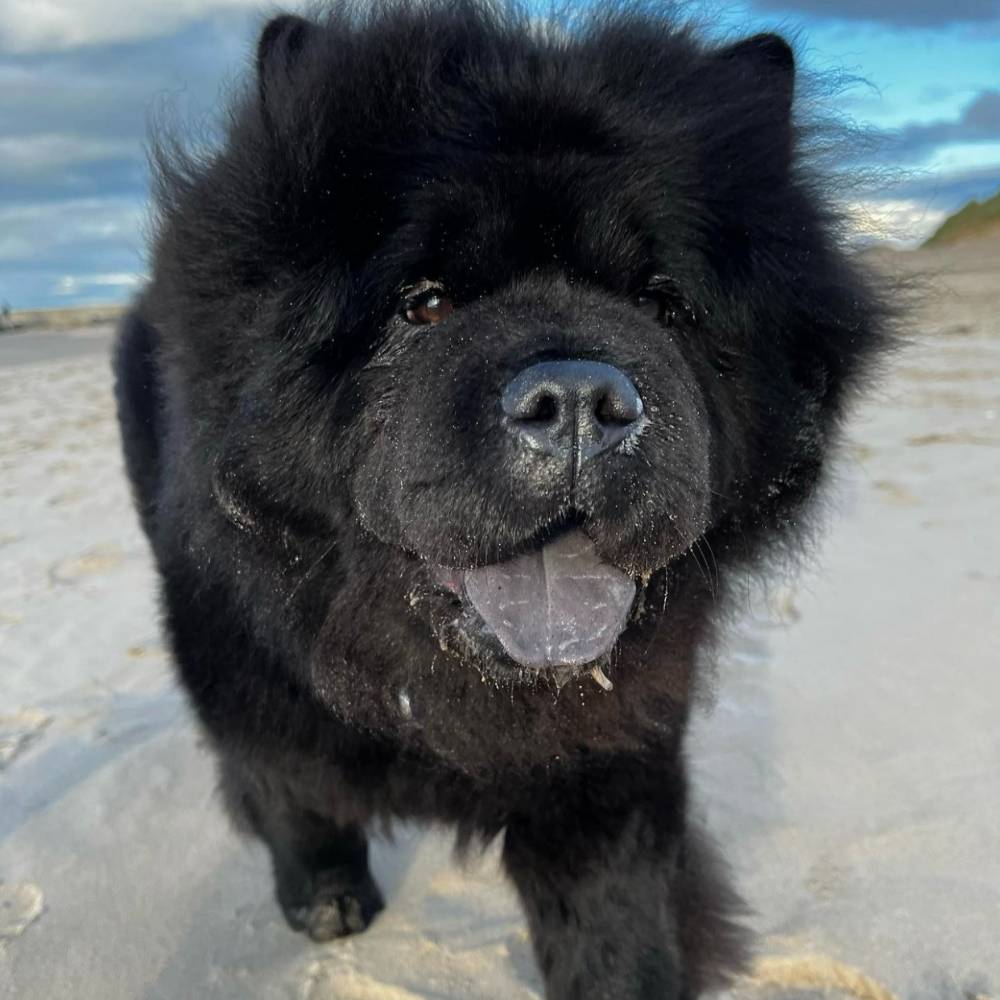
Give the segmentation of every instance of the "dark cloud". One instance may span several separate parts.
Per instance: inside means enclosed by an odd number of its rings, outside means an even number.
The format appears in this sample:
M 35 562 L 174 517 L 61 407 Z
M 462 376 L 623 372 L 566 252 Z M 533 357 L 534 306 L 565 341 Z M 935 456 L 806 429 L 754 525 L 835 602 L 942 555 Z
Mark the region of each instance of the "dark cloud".
M 102 159 L 96 162 L 70 164 L 58 163 L 47 169 L 41 167 L 35 171 L 11 171 L 9 164 L 0 164 L 0 188 L 3 192 L 0 202 L 0 209 L 8 205 L 61 203 L 66 200 L 82 198 L 123 197 L 146 198 L 149 187 L 149 176 L 146 162 L 140 151 L 129 157 Z
M 990 90 L 982 93 L 967 107 L 962 120 L 963 126 L 969 129 L 994 136 L 1000 135 L 1000 90 Z
M 108 284 L 108 277 L 142 273 L 143 221 L 149 183 L 144 148 L 150 121 L 168 111 L 182 120 L 209 120 L 235 68 L 247 63 L 256 23 L 255 16 L 239 11 L 187 25 L 172 35 L 114 44 L 91 45 L 56 53 L 0 54 L 0 91 L 9 99 L 0 104 L 0 297 L 18 306 L 63 304 L 89 297 L 122 298 L 130 286 Z M 65 290 L 78 288 L 84 292 L 67 295 Z
M 753 7 L 760 12 L 814 15 L 819 18 L 857 20 L 902 27 L 943 27 L 951 24 L 988 22 L 1000 19 L 1000 0 L 904 0 L 753 0 Z
M 124 44 L 88 47 L 55 54 L 0 56 L 0 85 L 18 99 L 5 102 L 0 119 L 0 135 L 29 135 L 41 132 L 79 135 L 91 140 L 101 138 L 128 139 L 139 149 L 147 130 L 149 116 L 165 103 L 177 103 L 185 113 L 209 110 L 214 107 L 232 69 L 246 62 L 254 22 L 244 14 L 189 25 L 174 35 Z
M 980 93 L 965 107 L 959 117 L 955 119 L 908 125 L 893 133 L 888 134 L 880 155 L 884 159 L 890 159 L 897 162 L 915 162 L 945 144 L 994 141 L 1000 141 L 1000 90 L 988 90 Z
M 0 299 L 16 307 L 65 305 L 83 298 L 65 294 L 77 287 L 88 290 L 87 279 L 98 279 L 92 295 L 107 301 L 123 298 L 134 288 L 129 282 L 144 271 L 142 232 L 146 218 L 145 195 L 133 197 L 113 196 L 0 205 Z M 109 277 L 122 278 L 118 284 L 107 284 Z
M 1000 166 L 961 170 L 945 174 L 927 172 L 914 174 L 897 181 L 890 188 L 873 193 L 874 198 L 908 200 L 948 212 L 956 210 L 972 199 L 983 200 L 1000 191 Z

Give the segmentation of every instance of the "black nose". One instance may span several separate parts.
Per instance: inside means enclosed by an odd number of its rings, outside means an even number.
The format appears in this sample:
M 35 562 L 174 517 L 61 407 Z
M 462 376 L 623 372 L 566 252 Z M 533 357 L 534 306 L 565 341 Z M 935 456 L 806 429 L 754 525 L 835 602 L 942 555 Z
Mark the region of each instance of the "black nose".
M 634 384 L 621 370 L 606 364 L 579 360 L 537 363 L 518 374 L 506 387 L 501 402 L 510 429 L 532 448 L 549 455 L 570 456 L 575 446 L 580 460 L 594 457 L 611 449 L 637 434 L 644 422 L 642 401 Z

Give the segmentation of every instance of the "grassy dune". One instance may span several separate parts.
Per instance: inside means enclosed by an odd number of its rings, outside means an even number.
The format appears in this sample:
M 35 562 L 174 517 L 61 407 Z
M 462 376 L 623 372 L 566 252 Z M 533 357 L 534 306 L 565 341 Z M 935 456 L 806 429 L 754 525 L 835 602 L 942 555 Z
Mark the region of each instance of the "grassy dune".
M 6 320 L 0 318 L 0 333 L 5 332 L 39 329 L 60 330 L 112 322 L 117 322 L 126 308 L 124 305 L 98 305 L 59 309 L 34 309 L 13 311 Z
M 929 237 L 923 246 L 938 246 L 957 242 L 995 232 L 1000 232 L 1000 190 L 994 196 L 983 202 L 974 200 L 946 219 L 936 231 Z

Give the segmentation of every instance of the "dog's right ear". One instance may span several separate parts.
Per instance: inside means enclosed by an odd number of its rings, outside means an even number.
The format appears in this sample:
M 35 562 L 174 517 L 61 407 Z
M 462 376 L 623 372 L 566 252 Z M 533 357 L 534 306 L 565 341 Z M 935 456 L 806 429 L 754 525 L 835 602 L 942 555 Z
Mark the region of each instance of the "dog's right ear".
M 742 40 L 718 52 L 716 58 L 738 75 L 742 84 L 749 92 L 760 94 L 762 101 L 768 102 L 774 115 L 786 119 L 790 117 L 793 103 L 796 70 L 793 50 L 785 39 L 773 33 L 762 33 Z
M 272 19 L 264 26 L 258 42 L 256 59 L 258 86 L 261 103 L 266 107 L 276 99 L 280 100 L 280 92 L 288 82 L 303 53 L 319 33 L 320 27 L 298 16 L 283 14 Z

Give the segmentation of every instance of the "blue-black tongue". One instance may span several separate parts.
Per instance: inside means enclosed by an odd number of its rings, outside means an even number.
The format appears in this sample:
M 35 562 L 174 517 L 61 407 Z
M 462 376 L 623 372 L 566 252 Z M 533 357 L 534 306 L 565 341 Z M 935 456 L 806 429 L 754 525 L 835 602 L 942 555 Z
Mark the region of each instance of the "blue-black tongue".
M 611 648 L 625 626 L 637 590 L 634 582 L 627 574 L 601 560 L 592 541 L 581 531 L 573 531 L 536 551 L 505 562 L 464 571 L 464 594 L 513 660 L 527 667 L 581 666 L 596 660 Z

